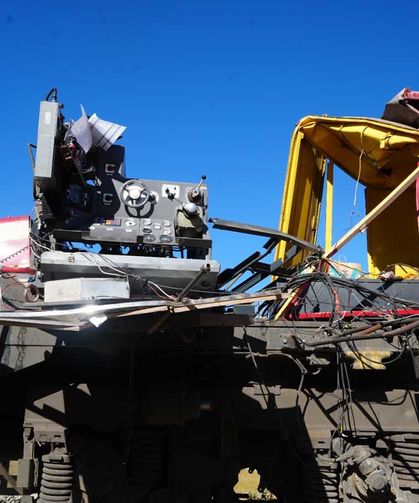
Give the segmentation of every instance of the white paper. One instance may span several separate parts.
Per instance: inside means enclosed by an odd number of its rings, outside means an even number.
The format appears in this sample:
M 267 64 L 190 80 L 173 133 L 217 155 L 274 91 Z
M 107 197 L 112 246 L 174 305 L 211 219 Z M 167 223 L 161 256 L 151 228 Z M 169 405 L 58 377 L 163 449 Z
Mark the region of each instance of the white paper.
M 71 125 L 71 132 L 74 136 L 81 147 L 86 154 L 89 151 L 93 143 L 92 133 L 92 129 L 90 124 L 86 113 L 82 105 L 80 105 L 82 113 L 81 117 L 75 122 Z
M 106 121 L 101 119 L 95 114 L 94 114 L 89 118 L 89 122 L 91 126 L 91 131 L 93 140 L 93 144 L 107 151 L 115 142 L 122 134 L 125 131 L 126 127 L 118 124 Z

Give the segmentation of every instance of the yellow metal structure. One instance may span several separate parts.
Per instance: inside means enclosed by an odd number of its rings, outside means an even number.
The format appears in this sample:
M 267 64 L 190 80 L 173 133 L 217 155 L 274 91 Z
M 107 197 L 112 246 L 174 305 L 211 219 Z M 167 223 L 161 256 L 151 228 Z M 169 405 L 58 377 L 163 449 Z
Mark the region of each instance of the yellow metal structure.
M 321 204 L 325 182 L 326 164 L 338 167 L 365 187 L 367 213 L 373 209 L 416 169 L 419 155 L 419 131 L 406 126 L 377 119 L 364 118 L 309 116 L 299 122 L 292 136 L 280 222 L 280 230 L 315 243 L 317 238 Z M 419 267 L 419 243 L 414 184 L 368 225 L 367 236 L 369 272 L 375 274 L 386 268 L 389 264 L 403 263 Z M 333 176 L 331 171 L 327 175 L 326 188 L 327 199 L 326 216 L 326 246 L 332 242 L 331 232 L 333 204 Z M 277 259 L 284 259 L 289 244 L 282 242 L 277 250 Z M 294 265 L 300 262 L 308 252 L 302 252 L 287 265 Z
M 325 234 L 325 246 L 326 250 L 331 248 L 333 243 L 333 235 L 332 231 L 333 225 L 333 183 L 334 169 L 333 162 L 329 161 L 327 169 L 326 192 L 326 211 Z

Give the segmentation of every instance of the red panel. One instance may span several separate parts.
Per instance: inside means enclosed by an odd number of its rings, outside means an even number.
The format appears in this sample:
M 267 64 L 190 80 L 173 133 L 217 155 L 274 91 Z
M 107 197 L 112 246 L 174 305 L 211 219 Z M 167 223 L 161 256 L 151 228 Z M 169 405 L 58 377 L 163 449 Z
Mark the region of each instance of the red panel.
M 419 92 L 417 91 L 413 91 L 408 88 L 407 87 L 404 91 L 403 96 L 406 99 L 415 100 L 419 100 Z
M 0 219 L 0 266 L 2 272 L 17 273 L 28 273 L 30 274 L 35 272 L 32 263 L 30 240 L 30 216 L 21 216 L 19 217 L 9 217 Z
M 378 318 L 382 317 L 387 314 L 391 315 L 396 312 L 400 316 L 404 316 L 419 315 L 419 309 L 399 309 L 395 310 L 391 310 L 375 311 L 369 310 L 343 311 L 339 311 L 335 314 L 338 314 L 340 318 L 364 318 L 369 317 Z M 329 320 L 332 316 L 332 312 L 317 312 L 313 313 L 302 313 L 298 315 L 297 320 Z

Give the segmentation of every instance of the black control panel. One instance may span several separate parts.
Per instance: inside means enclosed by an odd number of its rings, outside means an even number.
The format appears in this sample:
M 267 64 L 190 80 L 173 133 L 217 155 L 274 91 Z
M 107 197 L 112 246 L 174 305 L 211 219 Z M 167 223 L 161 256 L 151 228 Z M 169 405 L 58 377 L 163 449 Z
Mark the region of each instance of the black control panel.
M 126 127 L 97 118 L 96 114 L 89 117 L 84 112 L 77 122 L 66 123 L 62 114 L 62 105 L 53 100 L 41 102 L 38 129 L 38 141 L 34 171 L 34 189 L 37 219 L 35 232 L 42 238 L 46 238 L 64 246 L 78 242 L 101 245 L 102 249 L 111 253 L 129 253 L 135 255 L 146 255 L 167 256 L 167 250 L 179 250 L 182 257 L 186 248 L 186 258 L 203 258 L 209 255 L 211 246 L 207 225 L 208 189 L 204 182 L 205 178 L 190 183 L 125 177 L 125 148 L 115 143 Z
M 66 151 L 63 147 L 54 161 L 60 165 L 53 170 L 60 173 L 57 182 L 43 191 L 38 202 L 44 230 L 53 234 L 58 241 L 97 243 L 105 247 L 130 247 L 132 253 L 142 252 L 138 247 L 147 247 L 146 251 L 150 252 L 151 247 L 187 248 L 188 256 L 201 257 L 207 255 L 211 247 L 211 241 L 208 233 L 207 222 L 208 188 L 203 179 L 193 183 L 127 178 L 125 174 L 124 147 L 119 145 L 113 145 L 106 151 L 96 147 L 86 155 L 82 156 L 78 167 L 65 157 Z

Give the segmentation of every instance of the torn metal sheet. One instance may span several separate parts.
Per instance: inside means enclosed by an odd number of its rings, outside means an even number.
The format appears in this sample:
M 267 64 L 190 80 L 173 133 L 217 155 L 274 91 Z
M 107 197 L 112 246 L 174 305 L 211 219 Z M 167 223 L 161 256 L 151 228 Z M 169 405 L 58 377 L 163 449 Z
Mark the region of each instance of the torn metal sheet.
M 106 304 L 91 304 L 69 309 L 48 309 L 37 311 L 21 310 L 17 311 L 0 313 L 0 324 L 12 326 L 29 326 L 43 328 L 77 330 L 93 325 L 98 327 L 108 318 L 124 316 L 134 316 L 168 311 L 173 314 L 182 313 L 190 311 L 210 309 L 211 308 L 253 303 L 258 301 L 279 300 L 288 297 L 279 288 L 260 292 L 229 295 L 196 300 L 187 298 L 177 302 L 167 300 L 135 301 Z

